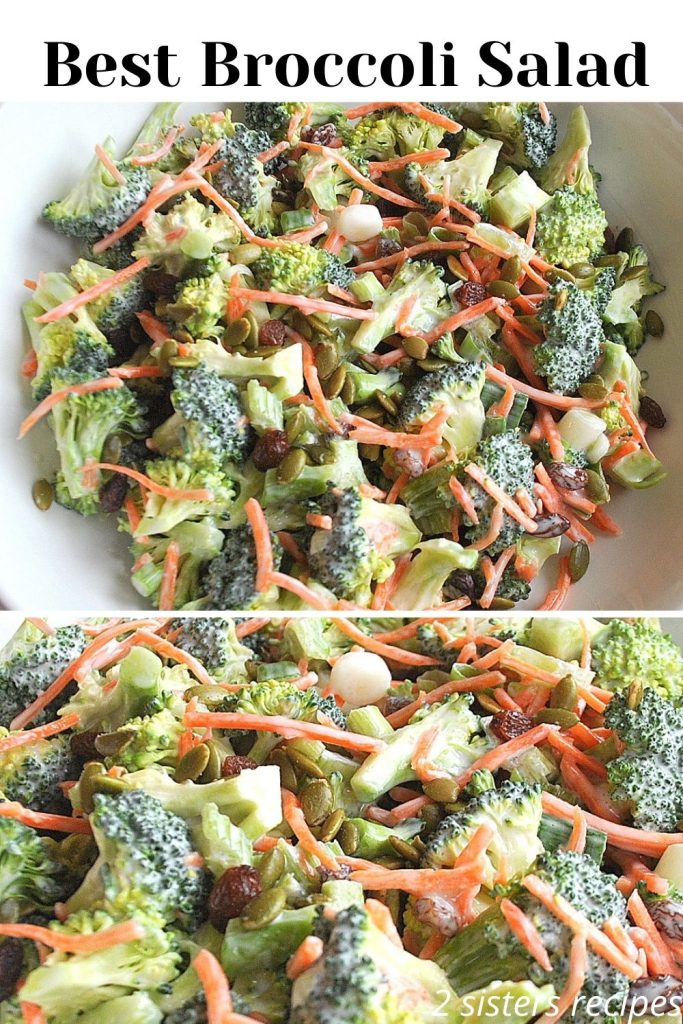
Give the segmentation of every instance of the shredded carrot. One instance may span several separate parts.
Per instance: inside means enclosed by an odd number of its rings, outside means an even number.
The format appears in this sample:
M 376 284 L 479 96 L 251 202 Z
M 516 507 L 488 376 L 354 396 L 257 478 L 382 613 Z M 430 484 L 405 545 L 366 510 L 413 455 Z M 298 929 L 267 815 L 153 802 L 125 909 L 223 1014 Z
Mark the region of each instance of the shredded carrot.
M 252 497 L 245 504 L 245 512 L 252 530 L 255 545 L 257 566 L 255 585 L 256 592 L 261 593 L 268 589 L 270 577 L 273 567 L 273 558 L 270 531 L 262 507 L 256 499 Z
M 424 794 L 412 798 L 389 812 L 389 822 L 392 826 L 411 817 L 417 817 L 422 809 L 434 802 Z
M 289 979 L 293 981 L 297 978 L 315 963 L 322 955 L 324 947 L 321 939 L 317 936 L 309 935 L 303 941 L 292 956 L 288 960 L 286 968 L 286 974 Z
M 160 656 L 176 662 L 185 665 L 200 683 L 204 685 L 214 685 L 214 681 L 202 664 L 197 658 L 147 629 L 143 627 L 138 629 L 130 642 L 135 646 L 142 645 L 152 647 Z
M 102 462 L 100 463 L 89 463 L 84 469 L 91 471 L 103 470 L 122 474 L 134 480 L 143 488 L 170 500 L 203 501 L 212 501 L 213 493 L 207 489 L 183 489 L 160 485 L 144 474 L 128 467 L 117 464 Z
M 114 378 L 129 379 L 156 378 L 165 376 L 163 369 L 157 365 L 141 365 L 139 366 L 121 366 L 109 368 L 107 373 Z
M 575 807 L 574 819 L 571 833 L 566 845 L 567 850 L 579 853 L 583 853 L 585 849 L 586 838 L 587 834 L 587 823 L 585 814 L 579 806 Z
M 339 618 L 335 620 L 336 627 L 362 647 L 396 663 L 417 666 L 429 666 L 439 664 L 436 660 L 429 657 L 388 645 L 368 635 L 348 619 Z
M 414 750 L 411 762 L 411 767 L 422 784 L 449 777 L 448 773 L 436 765 L 432 757 L 435 746 L 439 739 L 440 734 L 438 728 L 434 726 L 423 733 L 419 738 Z
M 136 316 L 143 329 L 153 343 L 152 350 L 167 341 L 172 340 L 172 336 L 169 330 L 163 323 L 150 313 L 146 311 L 139 311 Z
M 458 312 L 446 318 L 429 331 L 422 335 L 423 339 L 430 345 L 441 337 L 444 333 L 453 331 L 497 309 L 505 300 L 491 296 L 479 303 L 464 308 Z
M 475 676 L 458 679 L 453 679 L 432 690 L 428 693 L 420 692 L 419 698 L 402 708 L 387 717 L 387 721 L 395 728 L 399 728 L 407 723 L 416 711 L 425 704 L 431 704 L 439 701 L 444 697 L 454 693 L 467 692 L 478 692 L 485 689 L 494 688 L 505 683 L 505 677 L 501 672 L 491 671 Z
M 365 902 L 365 908 L 374 925 L 395 945 L 399 948 L 403 949 L 403 945 L 389 908 L 383 903 L 376 899 L 369 898 Z
M 556 730 L 556 726 L 543 723 L 522 734 L 495 747 L 480 757 L 461 774 L 456 781 L 460 787 L 465 786 L 475 771 L 486 768 L 493 772 L 503 765 L 512 757 L 546 741 L 549 733 Z
M 419 954 L 419 959 L 429 960 L 433 959 L 438 950 L 444 945 L 446 938 L 444 935 L 437 931 L 433 931 L 431 936 L 429 937 Z
M 473 525 L 479 525 L 479 518 L 472 498 L 466 490 L 462 483 L 458 480 L 456 476 L 451 476 L 449 480 L 449 488 L 457 503 L 461 506 Z
M 482 880 L 482 872 L 474 870 L 471 866 L 459 869 L 455 867 L 446 869 L 418 868 L 408 869 L 389 869 L 375 865 L 371 868 L 352 871 L 348 878 L 362 885 L 364 889 L 377 891 L 386 890 L 399 890 L 418 897 L 433 895 L 445 896 L 460 896 L 464 887 L 475 885 L 480 885 Z
M 323 867 L 333 871 L 338 871 L 340 866 L 336 858 L 326 846 L 317 840 L 311 831 L 306 821 L 298 798 L 288 790 L 282 789 L 283 812 L 285 820 L 298 840 L 300 845 L 304 851 L 317 858 Z
M 541 429 L 542 434 L 547 441 L 552 458 L 557 462 L 565 462 L 565 450 L 563 441 L 551 412 L 547 407 L 540 405 L 537 411 L 537 420 Z
M 285 573 L 275 571 L 270 573 L 270 581 L 277 586 L 294 594 L 306 603 L 312 607 L 319 610 L 328 610 L 330 607 L 329 601 L 314 591 L 300 580 Z
M 360 320 L 374 320 L 378 314 L 373 310 L 349 306 L 345 306 L 325 300 L 311 298 L 304 296 L 272 291 L 264 291 L 247 288 L 232 284 L 230 291 L 231 295 L 245 298 L 250 300 L 291 306 L 299 309 L 305 313 L 321 312 L 342 317 Z
M 522 511 L 518 504 L 508 494 L 474 463 L 470 463 L 465 468 L 465 472 L 480 485 L 493 500 L 501 505 L 505 511 L 520 524 L 527 533 L 534 533 L 537 529 L 537 523 Z
M 568 977 L 564 987 L 553 1007 L 539 1018 L 538 1024 L 553 1024 L 566 1014 L 572 1007 L 580 993 L 585 981 L 588 971 L 587 946 L 587 935 L 582 931 L 575 934 L 571 942 Z
M 530 210 L 530 214 L 528 224 L 525 241 L 528 246 L 533 246 L 536 228 L 537 216 L 536 209 L 532 207 Z
M 238 624 L 235 628 L 235 633 L 239 640 L 254 633 L 257 632 L 269 624 L 271 620 L 267 618 L 254 618 Z
M 116 164 L 102 146 L 98 144 L 93 148 L 99 160 L 116 183 L 122 185 L 126 183 L 125 177 Z
M 360 752 L 372 753 L 383 749 L 385 745 L 384 741 L 327 725 L 287 718 L 283 716 L 254 715 L 240 712 L 208 712 L 187 710 L 182 721 L 187 726 L 193 728 L 207 727 L 221 729 L 244 729 L 278 734 L 287 739 L 303 738 L 320 740 L 335 746 Z
M 541 390 L 509 376 L 508 374 L 491 365 L 486 366 L 486 377 L 504 386 L 509 382 L 519 392 L 528 396 L 534 401 L 546 406 L 563 410 L 571 408 L 580 408 L 591 409 L 600 408 L 605 405 L 605 400 L 592 400 L 561 395 Z
M 167 548 L 164 559 L 158 606 L 160 610 L 172 610 L 175 606 L 175 594 L 180 562 L 180 548 L 176 541 L 171 541 Z
M 502 551 L 495 564 L 487 556 L 482 559 L 482 569 L 485 578 L 486 584 L 479 601 L 481 608 L 490 608 L 506 568 L 515 555 L 516 546 L 512 545 Z
M 37 374 L 38 364 L 37 356 L 32 347 L 26 355 L 21 364 L 20 372 L 23 377 L 27 379 L 32 379 Z
M 286 328 L 288 336 L 299 343 L 302 349 L 304 378 L 312 398 L 316 410 L 321 418 L 335 434 L 343 434 L 343 429 L 334 416 L 320 383 L 314 353 L 311 345 L 302 335 L 290 328 Z
M 258 154 L 257 159 L 262 163 L 267 163 L 276 158 L 290 148 L 288 141 L 283 140 L 260 154 Z
M 232 1001 L 228 981 L 219 961 L 208 949 L 201 949 L 193 961 L 192 965 L 200 981 L 206 997 L 207 1015 L 207 1024 L 227 1024 L 229 1018 L 232 1013 Z
M 15 748 L 38 741 L 76 727 L 80 721 L 80 716 L 76 713 L 71 713 L 58 720 L 45 724 L 33 729 L 11 734 L 6 737 L 0 739 L 0 754 Z
M 52 323 L 72 314 L 81 307 L 97 299 L 104 294 L 138 274 L 150 265 L 149 257 L 141 257 L 133 263 L 127 266 L 96 284 L 84 290 L 66 301 L 35 318 L 37 323 Z
M 32 828 L 58 832 L 90 834 L 92 830 L 87 820 L 60 815 L 36 812 L 24 807 L 20 803 L 12 801 L 0 802 L 0 817 L 12 818 Z
M 467 243 L 460 241 L 447 241 L 430 240 L 407 247 L 396 253 L 354 266 L 350 268 L 354 273 L 363 273 L 371 271 L 375 271 L 393 266 L 415 256 L 428 252 L 451 251 L 459 251 L 466 248 Z
M 361 417 L 348 412 L 341 415 L 341 420 L 353 428 L 349 433 L 349 439 L 368 444 L 377 444 L 396 449 L 431 449 L 440 443 L 443 427 L 449 411 L 443 407 L 431 420 L 424 424 L 420 432 L 415 434 L 389 430 Z
M 397 205 L 419 210 L 420 204 L 391 190 L 379 186 L 371 179 L 362 174 L 356 167 L 336 150 L 326 146 L 305 142 L 300 142 L 301 148 L 321 154 L 335 163 L 354 181 L 367 191 L 389 200 Z
M 23 1001 L 20 1001 L 20 1010 L 24 1024 L 46 1024 L 46 1018 L 41 1007 L 36 1004 Z
M 650 857 L 659 857 L 671 845 L 683 843 L 683 833 L 661 833 L 637 829 L 612 821 L 587 811 L 586 816 L 588 825 L 605 833 L 610 844 L 621 850 Z M 543 808 L 548 813 L 573 822 L 574 806 L 549 793 L 542 793 Z
M 551 971 L 552 969 L 549 957 L 540 935 L 534 924 L 519 907 L 507 898 L 503 898 L 500 903 L 500 909 L 508 925 L 515 936 L 525 947 L 538 964 L 546 971 Z
M 641 974 L 640 968 L 627 958 L 602 931 L 558 893 L 553 890 L 549 884 L 533 874 L 528 874 L 521 883 L 553 914 L 576 934 L 584 934 L 591 948 L 621 972 L 632 980 L 636 980 Z
M 297 543 L 292 534 L 287 531 L 278 531 L 277 536 L 284 550 L 298 563 L 305 566 L 307 563 L 307 558 Z
M 447 160 L 450 155 L 449 150 L 442 148 L 411 153 L 384 161 L 369 161 L 368 166 L 371 173 L 381 173 L 400 169 L 412 163 L 421 164 L 437 162 L 443 160 Z
M 604 790 L 590 781 L 572 756 L 565 754 L 560 763 L 560 770 L 563 778 L 568 787 L 576 794 L 584 805 L 588 807 L 590 811 L 616 823 L 620 821 L 617 811 Z
M 364 104 L 346 111 L 346 115 L 349 120 L 354 120 L 374 111 L 396 107 L 421 118 L 426 121 L 442 127 L 454 134 L 458 133 L 462 126 L 452 119 L 435 111 L 431 110 L 420 103 L 414 102 L 409 103 L 403 102 L 387 102 L 385 103 L 372 103 Z
M 89 953 L 138 940 L 144 937 L 145 933 L 144 929 L 138 922 L 130 920 L 96 932 L 84 934 L 63 934 L 49 928 L 28 924 L 0 924 L 0 935 L 26 939 L 37 942 L 59 951 L 72 954 Z
M 682 978 L 682 973 L 671 954 L 637 890 L 634 889 L 628 901 L 627 910 L 636 925 L 643 929 L 652 943 L 664 969 L 662 973 L 670 974 L 678 978 Z
M 607 770 L 605 765 L 596 758 L 584 753 L 575 747 L 573 743 L 560 733 L 559 732 L 548 735 L 547 743 L 568 757 L 577 764 L 588 770 L 595 775 L 602 779 L 607 779 Z
M 44 417 L 58 404 L 72 395 L 77 396 L 105 391 L 123 386 L 123 381 L 107 376 L 83 383 L 67 385 L 53 392 L 40 402 L 29 415 L 25 418 L 20 427 L 18 438 L 22 439 L 29 431 L 37 423 Z
M 26 621 L 42 632 L 47 636 L 55 636 L 56 630 L 44 619 L 36 617 L 27 617 Z
M 443 212 L 449 209 L 454 209 L 462 216 L 471 221 L 475 225 L 479 223 L 482 219 L 479 214 L 464 203 L 443 194 L 436 193 L 430 190 L 426 178 L 420 174 L 419 179 L 425 190 L 425 199 L 434 202 L 441 203 L 443 208 L 441 216 Z M 446 177 L 445 182 L 449 183 L 450 179 Z

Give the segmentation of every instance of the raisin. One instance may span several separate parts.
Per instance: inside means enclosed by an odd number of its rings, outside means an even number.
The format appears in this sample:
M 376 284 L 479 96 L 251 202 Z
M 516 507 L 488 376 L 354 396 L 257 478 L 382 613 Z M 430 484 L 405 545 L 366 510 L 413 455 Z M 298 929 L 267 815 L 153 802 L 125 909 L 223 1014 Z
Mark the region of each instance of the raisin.
M 258 767 L 257 762 L 247 756 L 235 755 L 225 757 L 222 767 L 222 778 L 229 778 L 237 776 L 244 771 L 254 769 Z
M 561 463 L 551 463 L 547 468 L 547 472 L 555 486 L 568 490 L 578 490 L 586 486 L 588 479 L 588 475 L 585 469 Z
M 538 516 L 534 521 L 538 527 L 532 535 L 536 538 L 552 538 L 561 536 L 568 531 L 571 525 L 567 518 L 557 513 L 549 513 L 549 514 Z
M 624 1005 L 625 1010 L 637 1007 L 636 1014 L 642 1014 L 643 999 L 655 1011 L 657 1016 L 672 1010 L 680 1009 L 683 1004 L 683 981 L 670 975 L 656 975 L 651 977 L 639 979 L 631 983 L 628 995 Z
M 529 731 L 533 728 L 533 722 L 527 715 L 520 711 L 512 710 L 505 710 L 495 714 L 492 719 L 490 725 L 491 731 L 503 742 L 513 739 Z
M 239 865 L 227 869 L 214 885 L 208 901 L 209 920 L 218 931 L 224 932 L 229 921 L 239 916 L 250 901 L 261 892 L 261 882 L 259 872 L 254 868 L 247 865 Z
M 387 717 L 409 705 L 413 702 L 411 698 L 404 696 L 396 696 L 387 697 L 384 713 Z
M 605 245 L 605 252 L 610 255 L 616 253 L 616 239 L 613 230 L 608 226 L 604 233 Z
M 466 307 L 471 307 L 483 301 L 487 298 L 487 292 L 485 286 L 479 282 L 471 281 L 467 281 L 455 293 L 458 303 Z
M 24 953 L 21 940 L 10 936 L 0 943 L 0 1003 L 11 998 L 22 973 Z
M 667 421 L 666 417 L 660 405 L 655 400 L 645 394 L 640 400 L 639 411 L 640 417 L 650 426 L 657 429 L 664 427 Z
M 671 899 L 652 901 L 648 908 L 651 916 L 659 930 L 669 937 L 678 940 L 683 939 L 683 904 Z
M 85 763 L 91 761 L 96 761 L 100 760 L 100 755 L 96 747 L 96 741 L 98 733 L 93 731 L 72 734 L 69 741 L 71 751 L 74 756 Z
M 333 123 L 329 122 L 316 127 L 306 127 L 301 134 L 301 139 L 306 142 L 316 145 L 328 146 L 334 143 L 338 138 L 337 129 Z
M 320 868 L 320 875 L 321 883 L 333 880 L 347 880 L 351 872 L 351 869 L 349 865 L 340 865 L 339 870 L 333 870 L 323 867 Z
M 402 251 L 402 246 L 397 240 L 387 237 L 381 237 L 377 243 L 376 254 L 377 258 L 382 258 L 393 255 Z
M 403 218 L 406 214 L 406 209 L 403 207 L 383 197 L 380 197 L 376 204 L 381 216 L 384 218 L 391 217 L 398 217 Z
M 275 428 L 269 428 L 257 442 L 252 454 L 253 463 L 257 470 L 264 472 L 269 469 L 279 466 L 287 454 L 290 447 L 286 432 Z
M 455 599 L 460 596 L 468 597 L 470 601 L 474 601 L 478 595 L 475 580 L 472 574 L 464 570 L 456 570 L 449 575 L 444 590 L 444 594 L 447 595 L 448 600 Z
M 100 511 L 107 513 L 111 513 L 119 511 L 123 506 L 128 490 L 128 483 L 126 477 L 120 474 L 115 474 L 110 480 L 103 484 L 99 491 Z
M 280 320 L 276 319 L 272 319 L 264 322 L 260 327 L 258 338 L 260 345 L 268 347 L 283 345 L 286 339 L 286 332 L 284 323 Z
M 154 270 L 146 274 L 144 280 L 145 289 L 158 297 L 174 297 L 179 279 L 173 275 L 164 272 L 160 270 Z

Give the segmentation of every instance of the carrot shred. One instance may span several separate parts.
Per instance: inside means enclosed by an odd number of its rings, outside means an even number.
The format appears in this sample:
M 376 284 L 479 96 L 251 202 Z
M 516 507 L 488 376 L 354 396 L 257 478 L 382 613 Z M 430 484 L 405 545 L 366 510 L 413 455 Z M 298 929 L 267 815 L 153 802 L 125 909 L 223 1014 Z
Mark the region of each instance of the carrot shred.
M 354 165 L 340 154 L 337 150 L 321 145 L 305 142 L 298 144 L 304 149 L 321 154 L 335 163 L 354 181 L 367 191 L 389 200 L 397 205 L 419 210 L 420 204 L 395 192 L 378 185 L 371 179 L 362 174 Z
M 421 118 L 421 119 L 442 127 L 454 134 L 460 131 L 462 126 L 452 119 L 435 111 L 431 110 L 420 103 L 394 102 L 370 103 L 361 105 L 346 111 L 346 115 L 349 120 L 354 120 L 374 111 L 396 107 Z
M 571 833 L 566 845 L 567 850 L 579 853 L 583 853 L 585 849 L 586 838 L 587 834 L 587 823 L 585 814 L 579 806 L 575 807 L 574 820 Z
M 288 739 L 302 738 L 319 740 L 341 748 L 362 752 L 372 753 L 383 749 L 385 745 L 384 741 L 343 730 L 333 726 L 287 718 L 283 716 L 254 715 L 240 712 L 208 712 L 189 710 L 184 715 L 183 721 L 186 726 L 193 728 L 207 727 L 221 729 L 234 729 L 238 728 L 278 734 Z
M 133 263 L 125 267 L 98 283 L 78 293 L 77 295 L 35 318 L 36 323 L 46 324 L 54 322 L 72 314 L 82 306 L 87 304 L 138 274 L 150 265 L 149 257 L 141 257 Z
M 482 690 L 496 687 L 505 683 L 505 677 L 500 671 L 492 671 L 463 679 L 453 679 L 432 690 L 428 693 L 421 691 L 419 697 L 410 704 L 387 716 L 387 720 L 392 727 L 398 728 L 406 724 L 417 710 L 425 704 L 431 704 L 439 701 L 444 697 L 454 693 L 465 692 L 477 692 Z
M 19 429 L 18 439 L 22 439 L 26 434 L 60 402 L 72 395 L 77 396 L 99 392 L 123 386 L 123 381 L 107 376 L 83 383 L 67 385 L 53 392 L 40 402 L 23 421 Z
M 287 334 L 301 345 L 303 358 L 303 367 L 304 377 L 313 401 L 316 410 L 321 418 L 335 434 L 343 434 L 343 429 L 334 417 L 327 399 L 324 394 L 319 378 L 312 346 L 302 335 L 290 328 L 286 328 Z
M 363 273 L 387 268 L 403 262 L 408 259 L 426 252 L 451 251 L 459 251 L 466 248 L 467 243 L 460 241 L 443 241 L 431 240 L 413 245 L 403 249 L 399 252 L 354 266 L 350 268 L 354 273 Z
M 317 858 L 323 867 L 333 871 L 339 871 L 340 865 L 336 858 L 328 848 L 316 839 L 306 821 L 298 798 L 290 790 L 282 789 L 283 812 L 285 820 L 298 840 L 300 845 L 304 851 Z
M 527 533 L 534 533 L 537 528 L 537 523 L 522 511 L 513 498 L 509 495 L 474 463 L 470 463 L 465 468 L 465 472 L 480 485 L 493 500 L 501 505 L 505 511 L 520 524 Z
M 512 545 L 502 551 L 495 563 L 492 563 L 490 558 L 486 557 L 482 560 L 482 569 L 485 578 L 486 584 L 479 601 L 481 608 L 490 608 L 491 604 L 500 585 L 505 570 L 515 554 L 516 549 L 516 545 Z
M 389 812 L 390 824 L 394 825 L 409 818 L 416 817 L 423 808 L 433 803 L 431 799 L 424 794 L 422 794 L 404 802 L 399 806 Z
M 593 400 L 561 395 L 541 390 L 509 376 L 504 372 L 489 364 L 486 368 L 486 374 L 489 379 L 504 386 L 509 383 L 519 392 L 528 396 L 534 401 L 546 406 L 563 410 L 574 408 L 594 409 L 604 407 L 605 400 Z
M 109 368 L 107 371 L 109 375 L 115 378 L 128 379 L 156 378 L 165 376 L 163 369 L 157 365 L 141 365 L 139 366 L 121 366 Z
M 368 635 L 348 619 L 335 619 L 335 626 L 362 647 L 391 661 L 403 664 L 417 666 L 430 666 L 438 664 L 436 660 L 429 657 L 388 645 Z
M 255 545 L 257 566 L 255 585 L 256 592 L 261 593 L 268 589 L 270 577 L 273 567 L 273 560 L 272 547 L 269 528 L 262 508 L 258 501 L 252 497 L 245 504 L 245 512 L 252 530 Z
M 94 148 L 96 155 L 107 171 L 117 184 L 122 185 L 126 183 L 125 177 L 108 154 L 101 145 L 97 144 Z
M 472 306 L 466 307 L 442 321 L 429 331 L 422 335 L 423 339 L 430 345 L 441 337 L 444 333 L 453 331 L 497 309 L 505 300 L 492 296 Z
M 461 788 L 467 783 L 475 771 L 486 768 L 494 772 L 507 762 L 509 758 L 540 744 L 546 740 L 550 732 L 555 731 L 557 727 L 549 724 L 543 723 L 522 734 L 495 747 L 480 757 L 461 774 L 456 781 Z
M 192 655 L 145 628 L 139 628 L 131 640 L 131 644 L 135 646 L 140 645 L 149 646 L 158 653 L 161 657 L 176 661 L 177 663 L 185 665 L 198 681 L 204 685 L 214 685 L 214 681 L 199 660 Z
M 508 925 L 515 936 L 525 947 L 538 964 L 546 971 L 551 971 L 552 969 L 549 957 L 540 935 L 534 924 L 519 907 L 507 898 L 503 898 L 500 903 L 500 909 Z
M 345 306 L 322 299 L 315 299 L 304 296 L 272 291 L 264 291 L 242 287 L 232 284 L 230 291 L 231 295 L 245 298 L 250 300 L 291 306 L 299 309 L 305 313 L 320 312 L 358 320 L 374 320 L 378 314 L 373 310 L 350 306 Z
M 200 981 L 206 997 L 207 1013 L 207 1024 L 227 1024 L 228 1019 L 232 1013 L 232 1000 L 227 978 L 217 958 L 207 949 L 201 949 L 193 961 L 192 965 Z
M 310 606 L 318 610 L 329 610 L 330 606 L 329 601 L 325 598 L 318 594 L 300 580 L 285 573 L 277 571 L 270 572 L 270 581 L 277 586 L 294 594 Z
M 682 973 L 671 954 L 636 888 L 634 889 L 628 901 L 627 910 L 636 925 L 645 931 L 653 946 L 664 970 L 660 973 L 670 974 L 681 979 Z
M 0 754 L 57 734 L 73 728 L 79 724 L 80 716 L 76 713 L 71 713 L 58 720 L 45 724 L 33 729 L 15 733 L 0 739 Z
M 0 935 L 26 939 L 40 943 L 58 951 L 73 954 L 90 953 L 141 939 L 145 934 L 144 928 L 136 921 L 129 920 L 97 932 L 85 934 L 63 934 L 49 928 L 28 924 L 0 924 Z
M 0 802 L 0 818 L 5 817 L 14 819 L 29 827 L 37 829 L 68 833 L 75 833 L 90 834 L 92 830 L 86 819 L 32 811 L 24 807 L 20 803 L 12 801 Z
M 23 1001 L 20 1001 L 20 1010 L 24 1024 L 46 1024 L 46 1018 L 41 1007 L 36 1004 Z
M 569 1011 L 582 990 L 588 970 L 587 947 L 587 938 L 585 932 L 577 932 L 571 941 L 568 977 L 564 987 L 555 1005 L 539 1018 L 538 1024 L 553 1024 Z
M 153 343 L 152 350 L 166 341 L 172 340 L 172 336 L 170 332 L 163 323 L 150 313 L 146 311 L 139 311 L 136 316 L 143 329 Z
M 315 963 L 322 955 L 324 947 L 321 939 L 317 936 L 309 935 L 304 939 L 295 952 L 289 959 L 286 966 L 286 974 L 289 979 L 293 981 L 297 978 Z
M 661 833 L 637 829 L 612 821 L 593 813 L 585 812 L 588 825 L 605 833 L 610 844 L 621 850 L 650 857 L 659 857 L 671 845 L 683 843 L 683 833 Z M 549 813 L 568 821 L 573 821 L 574 806 L 549 793 L 542 793 L 543 808 Z
M 607 768 L 602 762 L 576 748 L 573 743 L 560 733 L 556 732 L 548 736 L 547 742 L 551 746 L 601 779 L 607 779 Z
M 134 480 L 143 488 L 170 500 L 205 501 L 212 501 L 213 493 L 207 489 L 186 489 L 170 487 L 158 484 L 146 475 L 131 468 L 117 464 L 103 462 L 101 463 L 91 463 L 83 468 L 90 471 L 103 470 L 122 474 Z
M 379 173 L 401 169 L 411 163 L 422 164 L 435 162 L 448 159 L 450 155 L 449 149 L 439 148 L 432 150 L 427 150 L 409 154 L 384 161 L 369 161 L 368 166 L 371 173 Z
M 376 899 L 369 898 L 365 902 L 365 908 L 370 918 L 376 927 L 395 945 L 399 948 L 403 949 L 403 945 L 389 908 L 383 903 Z
M 176 541 L 171 541 L 167 548 L 164 559 L 159 599 L 159 610 L 173 610 L 175 603 L 175 594 L 180 562 L 180 548 Z

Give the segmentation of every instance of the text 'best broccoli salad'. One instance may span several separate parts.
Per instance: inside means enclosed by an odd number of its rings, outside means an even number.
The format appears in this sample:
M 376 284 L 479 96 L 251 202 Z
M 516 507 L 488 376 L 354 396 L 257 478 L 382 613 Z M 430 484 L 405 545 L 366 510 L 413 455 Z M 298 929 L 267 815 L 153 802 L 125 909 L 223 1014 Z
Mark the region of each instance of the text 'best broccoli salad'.
M 390 1024 L 578 1021 L 617 1024 L 644 1017 L 679 1022 L 683 991 L 683 726 L 683 660 L 679 648 L 655 620 L 487 619 L 194 619 L 91 620 L 55 629 L 42 619 L 27 620 L 0 654 L 0 1024 Z
M 561 140 L 546 104 L 492 104 L 473 107 L 381 102 L 347 110 L 328 104 L 246 104 L 245 124 L 233 122 L 229 110 L 197 115 L 181 126 L 175 104 L 158 105 L 124 157 L 107 138 L 72 191 L 43 210 L 45 222 L 80 245 L 81 255 L 69 271 L 40 274 L 23 309 L 32 345 L 23 365 L 37 405 L 21 426 L 21 436 L 47 416 L 60 460 L 55 481 L 38 480 L 34 497 L 41 509 L 56 501 L 82 515 L 109 514 L 131 538 L 132 584 L 143 600 L 160 609 L 505 608 L 527 598 L 543 564 L 551 558 L 557 582 L 537 606 L 557 609 L 586 570 L 595 533 L 617 534 L 620 529 L 606 510 L 612 487 L 649 488 L 665 476 L 648 434 L 667 422 L 658 402 L 644 394 L 636 357 L 647 336 L 662 336 L 663 320 L 643 302 L 663 289 L 651 275 L 648 256 L 627 226 L 615 238 L 598 199 L 585 109 L 573 109 Z

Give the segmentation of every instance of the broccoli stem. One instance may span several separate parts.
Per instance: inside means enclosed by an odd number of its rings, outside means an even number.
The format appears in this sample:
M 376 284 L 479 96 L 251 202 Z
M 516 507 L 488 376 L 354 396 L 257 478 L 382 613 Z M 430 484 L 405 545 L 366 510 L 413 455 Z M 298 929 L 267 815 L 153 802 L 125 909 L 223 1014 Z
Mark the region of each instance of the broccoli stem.
M 446 973 L 455 991 L 460 995 L 486 986 L 495 981 L 519 980 L 526 977 L 529 961 L 522 951 L 523 947 L 519 945 L 520 952 L 503 957 L 492 938 L 492 931 L 500 927 L 507 928 L 498 907 L 493 907 L 483 913 L 471 924 L 446 942 L 435 956 L 435 961 Z
M 159 657 L 149 650 L 143 647 L 136 647 L 129 652 L 121 663 L 118 685 L 124 687 L 128 694 L 131 707 L 130 714 L 132 718 L 143 713 L 145 708 L 160 692 L 160 682 L 163 665 Z
M 571 833 L 572 827 L 571 823 L 543 813 L 538 831 L 538 837 L 546 851 L 553 852 L 565 847 Z M 600 865 L 602 861 L 606 847 L 607 837 L 602 831 L 588 827 L 586 838 L 585 853 Z

